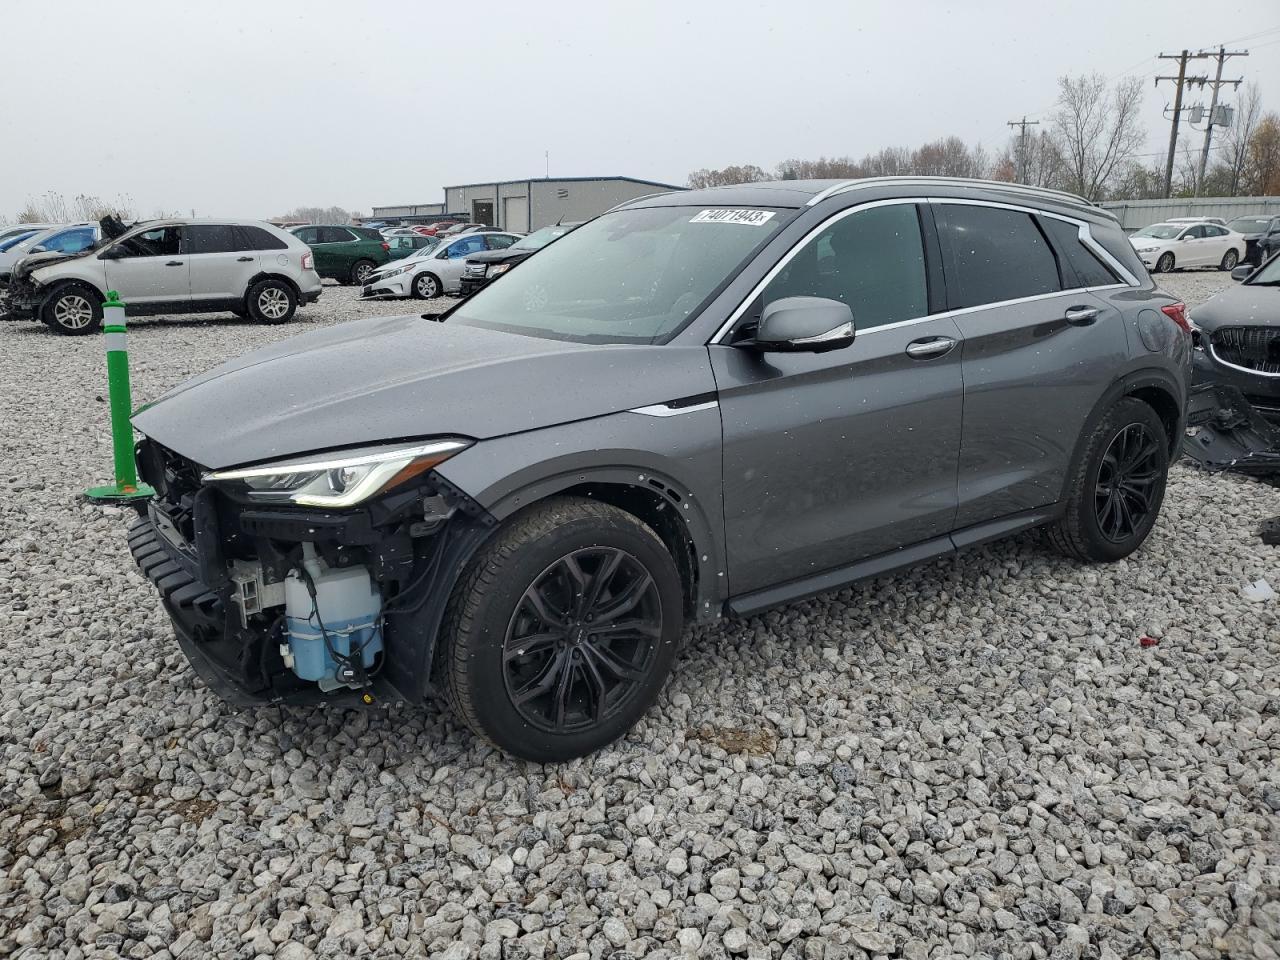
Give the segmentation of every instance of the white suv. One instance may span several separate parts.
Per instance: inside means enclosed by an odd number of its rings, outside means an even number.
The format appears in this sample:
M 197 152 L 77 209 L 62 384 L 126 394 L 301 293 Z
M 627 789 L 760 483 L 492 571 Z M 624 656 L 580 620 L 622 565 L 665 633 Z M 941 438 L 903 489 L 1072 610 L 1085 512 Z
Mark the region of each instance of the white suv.
M 117 290 L 131 315 L 227 311 L 265 323 L 283 323 L 292 318 L 298 304 L 317 301 L 323 289 L 309 248 L 294 236 L 261 221 L 165 220 L 140 223 L 117 233 L 103 224 L 106 239 L 71 257 L 53 252 L 32 255 L 15 264 L 7 293 L 8 319 L 39 319 L 57 332 L 75 335 L 89 333 L 101 328 L 101 306 L 107 290 Z

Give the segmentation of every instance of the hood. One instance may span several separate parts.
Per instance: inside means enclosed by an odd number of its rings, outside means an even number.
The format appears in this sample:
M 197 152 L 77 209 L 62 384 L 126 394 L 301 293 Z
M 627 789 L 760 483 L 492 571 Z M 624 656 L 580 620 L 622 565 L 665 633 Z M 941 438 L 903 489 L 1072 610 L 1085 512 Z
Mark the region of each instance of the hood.
M 716 390 L 704 346 L 592 345 L 548 340 L 407 316 L 367 318 L 302 335 L 243 356 L 183 384 L 136 413 L 132 421 L 140 432 L 207 468 L 224 468 L 324 450 L 443 435 L 485 439 L 599 416 Z
M 69 260 L 81 258 L 97 251 L 93 247 L 77 253 L 67 253 L 52 251 L 30 254 L 16 261 L 14 265 L 13 272 L 15 279 L 22 279 L 38 269 Z
M 1192 310 L 1189 315 L 1201 329 L 1209 331 L 1223 327 L 1240 325 L 1280 327 L 1280 286 L 1241 283 L 1228 288 Z
M 534 250 L 506 248 L 501 250 L 481 251 L 466 257 L 467 262 L 488 263 L 502 262 L 513 259 L 519 259 L 527 257 L 539 251 Z

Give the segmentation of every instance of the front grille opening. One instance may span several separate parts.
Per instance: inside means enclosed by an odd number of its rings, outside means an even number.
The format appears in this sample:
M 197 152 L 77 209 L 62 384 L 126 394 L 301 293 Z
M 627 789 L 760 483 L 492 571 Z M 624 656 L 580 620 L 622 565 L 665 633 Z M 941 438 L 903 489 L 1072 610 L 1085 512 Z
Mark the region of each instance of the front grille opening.
M 1221 361 L 1266 374 L 1280 375 L 1280 329 L 1262 327 L 1227 327 L 1214 332 L 1212 339 L 1213 353 Z

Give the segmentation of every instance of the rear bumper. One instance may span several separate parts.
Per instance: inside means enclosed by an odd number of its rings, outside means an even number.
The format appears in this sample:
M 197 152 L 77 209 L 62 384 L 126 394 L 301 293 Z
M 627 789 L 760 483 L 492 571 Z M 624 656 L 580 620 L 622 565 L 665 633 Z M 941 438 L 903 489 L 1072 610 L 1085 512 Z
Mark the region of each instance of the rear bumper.
M 312 291 L 302 291 L 300 294 L 300 302 L 303 304 L 312 304 L 318 301 L 321 297 L 323 291 L 323 287 L 318 287 Z

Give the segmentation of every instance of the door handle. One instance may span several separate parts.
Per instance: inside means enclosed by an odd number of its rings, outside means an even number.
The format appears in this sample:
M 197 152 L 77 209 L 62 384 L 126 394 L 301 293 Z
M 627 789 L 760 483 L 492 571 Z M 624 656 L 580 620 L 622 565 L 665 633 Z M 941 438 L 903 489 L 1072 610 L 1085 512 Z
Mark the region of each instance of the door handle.
M 251 262 L 254 258 L 247 256 L 244 256 L 237 258 L 237 262 Z
M 1065 311 L 1063 319 L 1072 325 L 1085 326 L 1092 324 L 1096 321 L 1100 313 L 1099 309 L 1091 306 L 1071 306 Z
M 951 351 L 956 346 L 956 339 L 940 336 L 920 339 L 909 343 L 905 350 L 906 354 L 913 359 L 924 360 L 943 356 Z
M 183 265 L 183 261 L 170 261 L 164 264 L 166 266 L 179 266 Z

